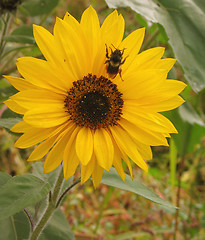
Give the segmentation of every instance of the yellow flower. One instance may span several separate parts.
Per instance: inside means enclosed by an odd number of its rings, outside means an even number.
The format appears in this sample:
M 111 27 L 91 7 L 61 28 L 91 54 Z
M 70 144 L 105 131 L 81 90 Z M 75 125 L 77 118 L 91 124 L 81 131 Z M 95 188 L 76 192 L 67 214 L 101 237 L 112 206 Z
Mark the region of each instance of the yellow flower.
M 100 26 L 97 14 L 91 6 L 83 12 L 80 23 L 67 13 L 63 20 L 57 18 L 52 34 L 40 26 L 33 25 L 35 40 L 46 60 L 38 59 L 31 57 L 23 57 L 18 59 L 17 66 L 19 72 L 23 78 L 6 76 L 10 82 L 19 92 L 6 101 L 7 106 L 14 111 L 24 115 L 23 121 L 12 127 L 11 131 L 24 133 L 14 145 L 19 148 L 26 148 L 38 144 L 27 161 L 37 161 L 47 154 L 44 165 L 44 174 L 56 169 L 62 162 L 64 171 L 65 180 L 74 174 L 79 164 L 81 165 L 81 182 L 83 183 L 92 175 L 94 186 L 99 186 L 104 170 L 108 171 L 113 165 L 120 176 L 124 181 L 125 175 L 122 165 L 122 159 L 126 162 L 132 178 L 131 160 L 144 170 L 149 171 L 145 160 L 152 160 L 152 152 L 150 146 L 168 145 L 166 137 L 170 137 L 169 133 L 177 133 L 176 129 L 171 122 L 158 112 L 160 112 L 176 108 L 185 101 L 178 95 L 186 86 L 183 82 L 166 79 L 169 71 L 175 63 L 175 59 L 162 59 L 164 48 L 158 47 L 139 53 L 140 48 L 144 37 L 145 29 L 143 28 L 134 31 L 123 40 L 124 28 L 124 18 L 115 11 L 110 14 Z

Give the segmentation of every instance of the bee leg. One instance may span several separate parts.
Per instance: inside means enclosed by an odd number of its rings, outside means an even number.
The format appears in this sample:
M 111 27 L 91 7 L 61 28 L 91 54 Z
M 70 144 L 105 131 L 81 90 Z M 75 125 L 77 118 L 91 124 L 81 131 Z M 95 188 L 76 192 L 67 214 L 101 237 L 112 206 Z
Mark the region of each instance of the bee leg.
M 117 50 L 117 49 L 112 43 L 111 45 Z
M 126 56 L 123 61 L 122 61 L 120 65 L 124 64 L 124 63 L 128 56 Z
M 122 81 L 124 81 L 122 78 L 121 71 L 122 73 L 122 69 L 119 69 L 119 74 Z
M 109 47 L 111 51 L 111 55 L 113 52 L 113 51 L 111 47 Z
M 120 51 L 122 51 L 122 56 L 124 54 L 124 50 L 126 50 L 126 48 L 124 48 Z
M 106 48 L 106 58 L 108 58 L 109 60 L 108 49 L 107 44 L 105 44 Z

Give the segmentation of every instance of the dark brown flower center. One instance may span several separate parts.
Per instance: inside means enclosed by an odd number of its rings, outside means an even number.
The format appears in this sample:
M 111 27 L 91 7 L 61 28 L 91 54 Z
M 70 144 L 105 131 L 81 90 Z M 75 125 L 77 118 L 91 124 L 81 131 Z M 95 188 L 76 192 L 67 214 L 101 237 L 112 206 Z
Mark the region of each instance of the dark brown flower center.
M 80 80 L 73 82 L 73 86 L 68 92 L 68 94 L 65 100 L 65 104 L 66 112 L 68 112 L 71 120 L 72 120 L 79 126 L 89 127 L 90 129 L 105 128 L 116 125 L 120 118 L 122 114 L 123 101 L 122 97 L 122 93 L 118 92 L 117 85 L 113 83 L 108 79 L 102 76 L 98 78 L 94 75 L 89 74 L 89 75 Z

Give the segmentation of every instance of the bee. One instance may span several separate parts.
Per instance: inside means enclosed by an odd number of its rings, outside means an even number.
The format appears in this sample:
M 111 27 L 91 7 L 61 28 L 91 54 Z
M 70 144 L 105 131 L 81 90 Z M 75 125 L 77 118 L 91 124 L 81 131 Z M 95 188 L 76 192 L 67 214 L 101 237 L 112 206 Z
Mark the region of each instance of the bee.
M 108 48 L 106 44 L 105 43 L 106 47 L 106 56 L 107 60 L 105 61 L 106 67 L 107 72 L 109 77 L 113 79 L 115 78 L 118 73 L 119 73 L 121 79 L 123 82 L 122 75 L 121 76 L 122 69 L 120 67 L 125 61 L 127 57 L 124 58 L 124 61 L 123 59 L 123 55 L 125 48 L 121 50 L 120 50 L 116 48 L 112 45 L 115 49 L 115 51 L 114 52 L 110 46 L 111 52 L 110 57 L 108 53 Z

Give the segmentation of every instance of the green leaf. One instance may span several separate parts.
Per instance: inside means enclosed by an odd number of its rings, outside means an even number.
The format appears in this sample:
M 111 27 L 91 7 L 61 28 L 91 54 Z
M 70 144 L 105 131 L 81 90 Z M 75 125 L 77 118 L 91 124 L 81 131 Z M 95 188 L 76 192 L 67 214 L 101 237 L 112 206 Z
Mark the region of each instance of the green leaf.
M 23 211 L 22 211 L 8 218 L 1 220 L 0 221 L 0 240 L 25 240 L 29 239 L 30 225 L 30 224 L 26 215 Z M 70 231 L 70 227 L 63 213 L 60 209 L 57 209 L 52 216 L 39 238 L 39 240 L 54 240 L 58 239 L 63 240 L 73 240 L 74 238 L 74 234 Z
M 24 116 L 14 112 L 8 108 L 8 109 L 5 110 L 2 115 L 2 118 L 20 118 L 20 119 Z
M 28 44 L 34 44 L 35 42 L 34 38 L 33 37 L 33 30 L 32 26 L 30 26 L 24 25 L 26 26 L 21 26 L 15 29 L 10 35 L 5 37 L 5 40 L 8 42 L 14 42 Z
M 185 76 L 194 90 L 198 92 L 205 87 L 205 43 L 204 45 L 205 39 L 205 1 L 195 0 L 157 0 L 159 1 L 151 0 L 105 0 L 110 8 L 122 7 L 126 7 L 128 6 L 148 19 L 148 20 L 162 24 L 165 29 L 170 40 L 169 42 L 173 49 L 177 59 L 182 66 L 185 72 Z
M 11 85 L 4 77 L 0 75 L 0 90 L 2 88 L 6 88 L 11 86 Z
M 144 17 L 139 14 L 136 14 L 136 18 L 139 23 L 142 27 L 146 27 L 147 29 L 148 25 L 148 24 Z
M 176 147 L 178 152 L 181 156 L 184 156 L 184 154 L 193 152 L 195 146 L 200 143 L 201 139 L 204 137 L 205 133 L 205 127 L 203 127 L 197 124 L 192 125 L 186 121 L 186 122 L 182 119 L 177 109 L 171 111 L 166 113 L 166 115 L 172 122 L 178 131 L 178 134 L 173 134 L 172 136 L 175 142 Z
M 44 174 L 43 172 L 43 168 L 44 164 L 43 162 L 37 162 L 33 164 L 32 163 L 33 171 L 33 175 L 34 175 L 39 178 L 46 182 L 47 182 L 52 186 L 53 186 L 57 177 L 58 177 L 59 171 L 61 167 L 60 165 L 57 169 L 56 169 L 49 173 Z M 71 178 L 70 178 L 66 181 L 65 182 L 62 188 L 62 192 L 63 191 L 68 187 L 69 187 L 72 182 L 73 178 L 72 176 Z
M 18 114 L 14 112 L 9 109 L 6 109 L 3 113 L 0 120 L 0 127 L 3 127 L 4 128 L 10 133 L 18 136 L 22 134 L 18 133 L 15 133 L 10 131 L 9 129 L 16 124 L 21 121 L 22 121 L 22 115 Z
M 53 186 L 58 174 L 58 170 L 56 169 L 49 173 L 44 174 L 43 172 L 43 168 L 44 164 L 43 162 L 36 162 L 32 164 L 33 171 L 33 175 L 39 178 L 44 181 L 49 183 L 52 187 Z
M 178 109 L 174 109 L 174 110 L 167 112 L 166 112 L 165 116 L 173 123 L 175 127 L 178 131 L 178 134 L 173 134 L 172 137 L 174 139 L 175 145 L 179 154 L 179 155 L 184 156 L 185 153 L 186 155 L 188 148 L 188 144 L 190 136 L 190 134 L 192 130 L 192 125 L 187 122 L 184 122 L 181 118 L 178 112 Z
M 10 87 L 4 87 L 0 88 L 0 101 L 1 103 L 8 99 L 9 97 L 10 96 L 18 92 L 17 91 L 13 86 L 12 86 L 8 86 Z
M 21 7 L 25 9 L 29 16 L 37 16 L 50 13 L 58 4 L 59 1 L 57 0 L 31 0 L 33 1 L 28 0 L 26 1 L 24 1 L 21 5 Z
M 17 176 L 10 179 L 0 190 L 0 220 L 8 217 L 20 211 L 29 206 L 38 202 L 45 197 L 48 193 L 50 189 L 50 185 L 49 184 L 34 176 L 30 175 L 24 175 L 20 176 Z
M 201 142 L 205 135 L 205 127 L 199 126 L 201 125 L 194 124 L 191 129 L 190 135 L 188 137 L 189 141 L 188 142 L 187 153 L 193 153 L 194 150 L 196 145 L 201 143 Z M 186 145 L 186 142 L 185 143 Z
M 205 127 L 205 123 L 199 115 L 194 109 L 188 102 L 185 102 L 184 104 L 179 107 L 179 113 L 181 117 L 184 121 L 189 123 L 193 125 L 195 123 Z
M 5 49 L 3 56 L 2 54 L 2 59 L 6 57 L 6 56 L 12 52 L 17 51 L 22 51 L 26 49 L 34 49 L 36 45 L 28 45 L 22 44 L 24 45 L 12 46 L 14 45 L 10 46 L 6 46 Z
M 165 200 L 161 198 L 154 192 L 149 188 L 144 185 L 138 181 L 136 180 L 131 180 L 130 176 L 126 174 L 125 177 L 125 182 L 122 181 L 122 180 L 114 168 L 110 168 L 109 172 L 104 171 L 104 172 L 101 183 L 102 183 L 106 185 L 116 187 L 120 189 L 132 192 L 137 194 L 156 203 L 166 206 L 166 207 L 175 208 L 172 204 Z
M 0 127 L 6 128 L 9 129 L 16 124 L 21 121 L 23 120 L 20 118 L 1 118 L 0 121 Z
M 8 174 L 3 172 L 0 172 L 0 188 L 2 188 L 4 184 L 5 184 L 12 178 L 11 175 Z
M 160 33 L 157 37 L 157 39 L 161 42 L 166 43 L 170 40 L 169 39 L 163 26 L 159 24 L 157 24 L 158 27 L 160 31 Z
M 58 208 L 54 213 L 52 217 L 49 221 L 39 238 L 39 240 L 57 240 L 55 239 L 64 240 L 72 240 L 74 239 L 74 235 L 70 230 L 70 228 L 67 220 L 65 216 L 62 211 Z
M 1 234 L 0 236 L 0 240 L 25 240 L 29 238 L 30 226 L 30 224 L 26 215 L 23 211 L 18 213 L 17 213 L 13 216 L 11 216 L 8 218 L 1 220 L 0 221 L 0 230 Z
M 74 234 L 70 231 L 70 227 L 66 218 L 60 208 L 57 208 L 53 215 L 52 216 L 49 220 L 45 228 L 41 234 L 39 238 L 39 240 L 58 240 L 56 239 L 63 240 L 69 240 L 74 239 Z M 39 204 L 38 202 L 38 212 L 36 222 L 38 222 L 39 221 L 47 206 L 47 202 L 44 198 Z M 28 207 L 27 209 L 32 216 L 34 216 L 36 210 L 34 206 L 30 206 L 32 207 Z

